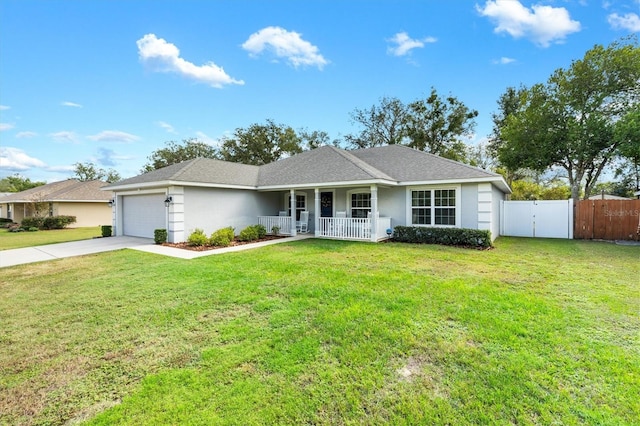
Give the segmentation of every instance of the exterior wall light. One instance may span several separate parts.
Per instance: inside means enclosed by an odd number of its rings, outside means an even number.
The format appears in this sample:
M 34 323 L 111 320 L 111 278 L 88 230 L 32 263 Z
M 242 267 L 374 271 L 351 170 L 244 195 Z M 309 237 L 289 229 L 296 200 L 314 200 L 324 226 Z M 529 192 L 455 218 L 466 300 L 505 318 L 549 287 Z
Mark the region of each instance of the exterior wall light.
M 171 204 L 173 200 L 172 201 L 172 196 L 167 196 L 165 200 L 164 201 L 165 206 L 167 207 Z
M 111 199 L 107 202 L 107 203 L 109 207 L 113 207 L 116 203 L 115 198 Z

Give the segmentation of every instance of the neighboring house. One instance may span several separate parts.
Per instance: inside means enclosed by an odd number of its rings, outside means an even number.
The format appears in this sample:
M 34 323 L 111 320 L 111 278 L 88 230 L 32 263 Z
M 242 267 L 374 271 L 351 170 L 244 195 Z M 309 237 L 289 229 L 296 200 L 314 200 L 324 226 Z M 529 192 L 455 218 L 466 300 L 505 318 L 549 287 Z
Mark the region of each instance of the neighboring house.
M 113 209 L 115 234 L 153 238 L 155 229 L 167 229 L 169 242 L 182 242 L 197 228 L 203 229 L 207 235 L 222 227 L 233 226 L 237 232 L 249 225 L 261 223 L 270 231 L 274 225 L 280 227 L 280 233 L 294 235 L 308 215 L 307 229 L 317 237 L 375 241 L 388 238 L 387 230 L 399 225 L 434 226 L 491 230 L 493 239 L 499 235 L 500 203 L 511 190 L 500 175 L 399 145 L 347 151 L 329 145 L 261 166 L 254 166 L 202 158 L 187 161 L 114 183 L 102 188 L 114 192 L 116 201 Z
M 112 224 L 112 212 L 107 203 L 113 198 L 113 192 L 100 190 L 107 184 L 101 181 L 80 181 L 73 179 L 51 183 L 8 195 L 0 198 L 0 217 L 11 219 L 19 224 L 25 217 L 36 216 L 54 216 L 67 215 L 77 217 L 73 227 L 86 227 Z
M 592 195 L 587 199 L 592 200 L 630 200 L 630 198 L 619 196 L 608 194 L 600 193 L 602 194 Z

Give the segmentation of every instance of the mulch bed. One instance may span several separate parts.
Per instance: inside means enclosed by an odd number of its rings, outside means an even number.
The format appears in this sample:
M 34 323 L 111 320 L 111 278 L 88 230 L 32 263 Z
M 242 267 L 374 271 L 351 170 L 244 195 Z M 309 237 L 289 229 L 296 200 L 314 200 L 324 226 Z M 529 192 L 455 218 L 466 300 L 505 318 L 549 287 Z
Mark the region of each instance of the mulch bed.
M 220 249 L 226 247 L 212 246 L 208 245 L 204 246 L 191 246 L 186 242 L 182 242 L 180 243 L 163 243 L 162 245 L 164 246 L 194 251 L 206 251 Z M 228 247 L 239 246 L 249 244 L 286 238 L 289 238 L 286 236 L 282 236 L 268 235 L 263 238 L 257 240 L 251 241 L 242 241 L 236 240 L 232 241 Z

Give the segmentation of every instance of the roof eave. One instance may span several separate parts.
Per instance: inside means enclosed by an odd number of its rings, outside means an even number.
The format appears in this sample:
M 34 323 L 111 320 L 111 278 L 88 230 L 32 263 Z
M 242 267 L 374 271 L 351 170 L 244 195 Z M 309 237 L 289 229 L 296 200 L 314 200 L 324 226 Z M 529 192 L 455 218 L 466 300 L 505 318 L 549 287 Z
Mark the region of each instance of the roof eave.
M 139 189 L 144 189 L 163 188 L 171 186 L 180 186 L 199 187 L 216 188 L 235 189 L 252 190 L 256 190 L 257 186 L 249 185 L 223 184 L 219 183 L 196 182 L 169 180 L 159 181 L 121 185 L 110 186 L 109 188 L 101 188 L 101 190 L 115 192 Z
M 432 185 L 460 184 L 465 183 L 492 183 L 506 194 L 510 194 L 513 192 L 501 176 L 493 176 L 489 177 L 468 178 L 460 179 L 462 178 L 417 181 L 404 181 L 399 183 L 400 186 Z
M 267 185 L 263 185 L 256 187 L 260 191 L 271 191 L 295 189 L 324 188 L 349 187 L 372 185 L 398 186 L 398 182 L 390 180 L 380 179 L 372 179 L 370 180 L 342 181 L 315 183 L 297 184 Z

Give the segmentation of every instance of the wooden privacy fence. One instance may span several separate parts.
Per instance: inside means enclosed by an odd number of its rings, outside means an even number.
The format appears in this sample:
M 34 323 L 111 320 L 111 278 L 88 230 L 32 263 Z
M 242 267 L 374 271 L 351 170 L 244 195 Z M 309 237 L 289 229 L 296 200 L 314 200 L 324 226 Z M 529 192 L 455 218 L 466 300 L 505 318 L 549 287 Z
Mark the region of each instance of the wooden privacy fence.
M 583 200 L 577 202 L 575 206 L 574 237 L 576 239 L 630 240 L 640 240 L 640 200 Z

